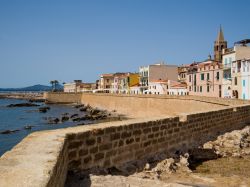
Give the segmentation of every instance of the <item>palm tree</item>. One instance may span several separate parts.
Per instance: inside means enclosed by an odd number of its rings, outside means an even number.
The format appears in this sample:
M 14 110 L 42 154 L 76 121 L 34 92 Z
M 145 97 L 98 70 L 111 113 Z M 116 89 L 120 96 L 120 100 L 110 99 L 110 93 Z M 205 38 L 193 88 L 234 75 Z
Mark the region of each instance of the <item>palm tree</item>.
M 54 80 L 51 80 L 50 82 L 52 90 L 53 93 L 54 90 L 54 82 L 55 84 Z
M 58 80 L 54 80 L 55 91 L 57 91 L 58 85 L 59 85 L 59 81 Z

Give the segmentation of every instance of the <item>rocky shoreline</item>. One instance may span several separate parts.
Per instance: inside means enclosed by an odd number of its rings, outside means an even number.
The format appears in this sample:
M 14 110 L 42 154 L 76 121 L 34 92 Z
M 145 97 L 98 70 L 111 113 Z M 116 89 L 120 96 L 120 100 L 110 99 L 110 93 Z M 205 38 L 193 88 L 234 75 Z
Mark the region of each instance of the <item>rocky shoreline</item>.
M 250 161 L 250 126 L 247 126 L 240 130 L 236 130 L 217 137 L 215 141 L 210 141 L 199 147 L 192 149 L 185 153 L 180 151 L 175 152 L 171 155 L 164 154 L 164 153 L 156 155 L 152 158 L 129 163 L 120 167 L 104 169 L 96 168 L 89 170 L 76 173 L 69 172 L 65 187 L 84 186 L 90 183 L 93 186 L 124 186 L 142 187 L 178 186 L 250 186 L 250 180 L 243 167 L 242 170 L 242 174 L 238 171 L 242 167 L 238 168 L 236 164 L 240 162 L 234 163 L 234 159 L 241 161 L 243 166 L 246 159 Z M 217 168 L 223 167 L 218 171 L 225 169 L 224 167 L 237 168 L 236 172 L 230 170 L 226 176 L 224 172 L 212 173 L 209 175 L 205 172 L 200 173 L 197 171 L 197 167 L 201 167 L 204 162 L 206 166 L 210 161 L 214 162 Z M 222 163 L 225 161 L 222 159 L 231 160 L 232 158 L 232 162 L 227 162 L 226 167 Z M 207 166 L 206 170 L 211 169 L 214 169 Z
M 9 92 L 5 93 L 0 93 L 0 99 L 8 98 L 9 99 L 17 99 L 30 100 L 32 102 L 40 102 L 38 101 L 42 102 L 44 101 L 43 94 L 42 92 Z
M 116 113 L 116 111 L 110 111 L 104 110 L 97 108 L 91 107 L 90 105 L 78 104 L 69 104 L 75 109 L 74 113 L 61 113 L 60 115 L 43 117 L 42 118 L 47 125 L 59 125 L 65 123 L 63 122 L 68 122 L 75 123 L 72 125 L 80 126 L 78 125 L 94 124 L 104 122 L 114 121 L 127 119 L 127 117 L 123 115 Z M 39 98 L 33 95 L 32 96 L 32 101 L 30 96 L 27 97 L 23 97 L 23 100 L 27 100 L 27 101 L 19 103 L 11 104 L 5 106 L 5 107 L 12 108 L 21 108 L 19 107 L 32 108 L 32 112 L 47 113 L 50 109 L 51 111 L 51 106 L 44 101 L 43 101 Z M 18 129 L 7 129 L 0 131 L 0 134 L 12 134 L 18 132 L 22 130 L 30 130 L 35 126 L 33 125 L 28 124 L 23 127 L 24 128 Z M 11 96 L 13 98 L 14 98 L 12 94 Z M 35 100 L 38 99 L 38 101 Z

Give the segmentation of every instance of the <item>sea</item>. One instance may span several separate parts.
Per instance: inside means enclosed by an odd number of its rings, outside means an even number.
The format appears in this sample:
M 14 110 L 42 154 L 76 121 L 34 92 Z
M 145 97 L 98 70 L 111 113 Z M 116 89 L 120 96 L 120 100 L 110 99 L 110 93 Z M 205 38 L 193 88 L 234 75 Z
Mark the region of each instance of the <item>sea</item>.
M 76 126 L 77 124 L 76 122 L 68 121 L 62 123 L 54 124 L 48 124 L 48 119 L 46 118 L 52 117 L 56 117 L 60 119 L 64 113 L 69 113 L 69 115 L 75 114 L 79 114 L 83 115 L 83 112 L 81 112 L 77 109 L 71 105 L 67 105 L 55 104 L 47 105 L 43 103 L 34 103 L 43 106 L 49 106 L 51 109 L 46 113 L 40 113 L 38 110 L 39 106 L 37 107 L 7 107 L 7 105 L 27 102 L 26 100 L 12 99 L 0 99 L 0 151 L 0 156 L 4 154 L 5 152 L 10 150 L 24 138 L 31 133 L 37 131 L 55 129 Z M 13 133 L 7 134 L 1 134 L 2 132 L 7 130 L 20 130 Z M 29 130 L 23 128 L 28 125 L 34 126 Z

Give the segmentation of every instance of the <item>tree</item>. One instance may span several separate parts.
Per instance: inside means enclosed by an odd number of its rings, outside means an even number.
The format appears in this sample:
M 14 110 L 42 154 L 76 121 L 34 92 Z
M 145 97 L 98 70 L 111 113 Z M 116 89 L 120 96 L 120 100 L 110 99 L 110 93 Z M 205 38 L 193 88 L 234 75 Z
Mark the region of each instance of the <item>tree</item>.
M 54 80 L 52 80 L 50 81 L 52 92 L 53 92 L 55 88 L 54 87 Z
M 55 91 L 57 91 L 59 83 L 59 81 L 58 80 L 54 80 L 54 83 Z
M 57 80 L 51 80 L 50 83 L 52 88 L 52 92 L 56 92 L 59 84 L 59 81 Z

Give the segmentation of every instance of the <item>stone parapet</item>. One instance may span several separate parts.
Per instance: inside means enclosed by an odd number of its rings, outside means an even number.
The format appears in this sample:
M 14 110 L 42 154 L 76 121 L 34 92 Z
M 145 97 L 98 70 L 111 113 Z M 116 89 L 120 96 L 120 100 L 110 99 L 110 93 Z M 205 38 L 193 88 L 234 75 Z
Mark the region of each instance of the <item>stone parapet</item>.
M 10 187 L 17 186 L 30 186 L 34 187 L 49 186 L 63 186 L 68 171 L 77 171 L 87 169 L 94 167 L 103 167 L 107 168 L 121 165 L 128 162 L 151 157 L 157 153 L 164 152 L 171 152 L 177 150 L 184 150 L 212 139 L 220 134 L 230 130 L 241 128 L 250 122 L 250 105 L 237 106 L 190 114 L 186 115 L 161 118 L 156 118 L 152 117 L 148 118 L 113 122 L 69 128 L 47 131 L 35 132 L 28 136 L 10 151 L 4 154 L 0 159 L 0 186 Z

